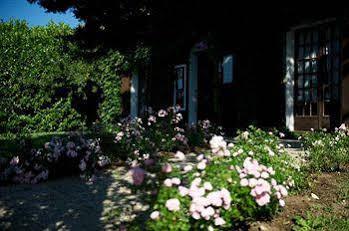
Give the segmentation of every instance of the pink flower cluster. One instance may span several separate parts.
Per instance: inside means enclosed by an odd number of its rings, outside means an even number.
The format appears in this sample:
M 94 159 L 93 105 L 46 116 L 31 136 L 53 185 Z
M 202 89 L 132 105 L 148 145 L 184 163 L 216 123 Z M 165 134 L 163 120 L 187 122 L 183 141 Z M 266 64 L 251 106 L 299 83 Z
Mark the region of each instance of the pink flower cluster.
M 221 157 L 226 156 L 230 156 L 230 152 L 227 148 L 227 144 L 223 137 L 221 136 L 213 136 L 210 141 L 210 147 L 213 155 L 219 156 Z
M 187 188 L 183 186 L 179 186 L 178 189 L 181 196 L 190 196 L 191 202 L 189 212 L 192 217 L 197 220 L 201 219 L 208 220 L 214 220 L 215 225 L 220 226 L 225 224 L 225 222 L 220 216 L 220 208 L 229 209 L 231 205 L 231 197 L 230 192 L 226 189 L 222 189 L 217 191 L 213 191 L 212 192 L 213 188 L 210 182 L 205 182 L 200 187 L 202 179 L 200 178 L 195 178 L 192 182 L 190 188 Z
M 68 169 L 72 171 L 72 174 L 76 170 L 83 172 L 87 169 L 94 171 L 97 165 L 97 164 L 101 167 L 105 166 L 105 164 L 110 162 L 108 158 L 100 155 L 99 139 L 91 140 L 93 139 L 86 140 L 80 135 L 75 133 L 71 133 L 66 140 L 62 138 L 57 138 L 53 137 L 50 142 L 46 142 L 43 149 L 32 149 L 29 155 L 23 155 L 20 159 L 17 155 L 11 159 L 4 171 L 0 171 L 0 175 L 4 175 L 4 179 L 7 181 L 12 181 L 20 183 L 26 183 L 35 184 L 41 181 L 48 180 L 49 174 L 60 174 Z M 66 169 L 56 169 L 62 166 L 58 162 L 63 162 Z M 98 158 L 91 158 L 89 157 L 94 154 Z M 96 163 L 96 159 L 100 160 Z
M 148 126 L 152 125 L 152 124 L 156 123 L 157 119 L 156 116 L 152 115 L 151 114 L 148 118 Z
M 267 167 L 261 164 L 259 164 L 257 160 L 250 158 L 252 157 L 247 157 L 244 161 L 243 165 L 243 169 L 237 166 L 235 167 L 239 174 L 240 178 L 240 185 L 245 187 L 247 186 L 251 188 L 250 194 L 255 198 L 256 203 L 260 206 L 266 205 L 270 202 L 271 196 L 274 192 L 278 199 L 281 206 L 283 206 L 286 204 L 282 198 L 287 195 L 287 189 L 282 185 L 278 185 L 275 179 L 269 177 L 275 174 L 275 172 L 272 167 Z
M 179 178 L 175 177 L 173 178 L 169 178 L 165 179 L 164 184 L 166 187 L 172 187 L 174 185 L 180 185 L 181 181 Z

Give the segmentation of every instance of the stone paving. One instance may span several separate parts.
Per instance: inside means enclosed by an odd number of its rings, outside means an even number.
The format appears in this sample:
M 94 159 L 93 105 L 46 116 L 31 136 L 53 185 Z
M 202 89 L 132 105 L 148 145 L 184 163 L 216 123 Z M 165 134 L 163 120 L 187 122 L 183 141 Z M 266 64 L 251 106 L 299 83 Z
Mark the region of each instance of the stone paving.
M 140 191 L 134 192 L 130 183 L 130 177 L 126 172 L 125 168 L 119 167 L 99 175 L 95 183 L 89 184 L 77 177 L 71 177 L 62 179 L 54 180 L 36 185 L 18 185 L 8 186 L 0 188 L 0 230 L 109 230 L 114 230 L 118 228 L 120 223 L 132 221 L 134 219 L 144 220 L 148 207 L 143 203 L 146 193 Z

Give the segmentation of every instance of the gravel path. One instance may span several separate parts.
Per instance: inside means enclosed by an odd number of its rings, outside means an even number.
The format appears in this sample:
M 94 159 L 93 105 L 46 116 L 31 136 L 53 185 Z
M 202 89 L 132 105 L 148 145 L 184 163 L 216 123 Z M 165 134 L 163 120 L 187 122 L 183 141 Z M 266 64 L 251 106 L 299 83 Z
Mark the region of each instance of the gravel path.
M 95 183 L 89 184 L 77 177 L 72 177 L 50 181 L 36 185 L 15 185 L 0 188 L 0 230 L 116 230 L 120 223 L 127 222 L 137 219 L 143 220 L 149 206 L 142 204 L 146 193 L 134 192 L 130 183 L 130 177 L 126 172 L 125 168 L 119 167 L 99 175 Z

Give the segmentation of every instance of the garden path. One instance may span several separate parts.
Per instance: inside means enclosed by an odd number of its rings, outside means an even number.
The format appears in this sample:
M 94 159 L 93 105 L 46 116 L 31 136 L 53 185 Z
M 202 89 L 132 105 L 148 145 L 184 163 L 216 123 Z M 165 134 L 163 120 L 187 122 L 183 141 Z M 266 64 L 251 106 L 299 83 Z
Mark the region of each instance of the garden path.
M 144 197 L 147 193 L 139 191 L 134 192 L 130 183 L 130 177 L 127 173 L 126 169 L 122 167 L 118 167 L 97 176 L 95 183 L 89 184 L 77 177 L 70 177 L 62 179 L 54 180 L 36 185 L 18 185 L 8 186 L 0 188 L 0 230 L 104 230 L 115 230 L 121 223 L 130 221 L 134 219 L 144 220 L 145 212 L 148 208 L 144 203 Z

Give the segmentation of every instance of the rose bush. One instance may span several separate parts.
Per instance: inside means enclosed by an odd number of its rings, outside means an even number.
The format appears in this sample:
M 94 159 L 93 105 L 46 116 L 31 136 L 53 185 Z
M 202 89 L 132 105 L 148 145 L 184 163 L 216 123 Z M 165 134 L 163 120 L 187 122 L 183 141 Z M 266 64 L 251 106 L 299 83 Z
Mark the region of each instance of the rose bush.
M 91 178 L 97 169 L 102 168 L 110 163 L 110 159 L 102 154 L 98 139 L 87 139 L 77 133 L 71 133 L 67 138 L 57 138 L 53 137 L 49 143 L 48 141 L 42 149 L 31 149 L 30 146 L 25 145 L 22 153 L 14 157 L 3 160 L 0 167 L 0 183 L 6 183 L 10 182 L 21 183 L 27 183 L 34 184 L 47 179 L 65 175 L 69 175 L 78 173 L 83 177 Z
M 211 150 L 197 155 L 197 165 L 190 167 L 185 166 L 180 168 L 173 166 L 171 172 L 167 174 L 152 207 L 151 218 L 146 225 L 149 230 L 196 230 L 203 229 L 216 230 L 229 229 L 240 226 L 243 222 L 261 217 L 267 217 L 273 214 L 281 207 L 285 205 L 284 199 L 292 188 L 296 189 L 303 184 L 303 177 L 300 166 L 296 166 L 290 156 L 286 154 L 283 146 L 279 144 L 278 137 L 251 126 L 247 131 L 239 132 L 235 144 L 227 143 L 221 136 L 214 136 L 210 141 Z
M 188 143 L 187 139 L 185 135 L 185 130 L 180 126 L 183 118 L 182 114 L 177 111 L 176 108 L 171 107 L 166 110 L 161 109 L 157 112 L 153 112 L 150 108 L 148 111 L 148 115 L 142 118 L 136 118 L 132 119 L 128 118 L 119 123 L 119 131 L 116 136 L 115 142 L 118 146 L 121 156 L 125 156 L 131 161 L 135 160 L 141 162 L 141 163 L 150 158 L 157 158 L 157 152 L 162 151 L 173 151 L 175 148 L 186 147 Z

